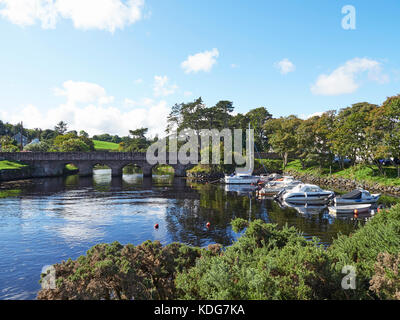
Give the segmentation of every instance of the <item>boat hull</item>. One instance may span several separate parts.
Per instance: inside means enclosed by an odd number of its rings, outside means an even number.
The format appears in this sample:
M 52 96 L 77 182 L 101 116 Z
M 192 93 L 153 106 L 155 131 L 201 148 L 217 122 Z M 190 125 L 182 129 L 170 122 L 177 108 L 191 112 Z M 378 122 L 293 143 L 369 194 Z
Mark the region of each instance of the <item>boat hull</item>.
M 369 199 L 349 199 L 335 198 L 334 202 L 335 202 L 336 205 L 347 205 L 366 204 L 376 204 L 379 199 L 379 195 L 378 197 L 374 197 Z
M 283 195 L 283 200 L 287 202 L 287 203 L 296 204 L 324 204 L 328 203 L 332 195 L 332 194 L 328 193 L 325 193 L 321 194 L 314 195 L 304 194 L 295 194 Z
M 362 214 L 369 213 L 371 208 L 371 204 L 364 204 L 362 205 L 352 205 L 340 206 L 330 207 L 328 208 L 330 213 L 335 215 L 342 214 L 354 214 L 354 212 L 356 209 L 358 214 Z

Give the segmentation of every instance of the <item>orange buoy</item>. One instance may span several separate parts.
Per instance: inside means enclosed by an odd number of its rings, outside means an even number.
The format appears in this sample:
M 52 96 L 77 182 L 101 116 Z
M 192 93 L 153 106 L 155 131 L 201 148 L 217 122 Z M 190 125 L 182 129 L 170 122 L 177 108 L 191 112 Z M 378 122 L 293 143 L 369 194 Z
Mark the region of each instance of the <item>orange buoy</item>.
M 159 229 L 159 224 L 155 224 L 154 227 L 155 229 Z
M 354 218 L 358 218 L 358 211 L 356 208 L 354 211 Z
M 210 228 L 211 224 L 210 222 L 207 222 L 206 227 L 209 228 Z

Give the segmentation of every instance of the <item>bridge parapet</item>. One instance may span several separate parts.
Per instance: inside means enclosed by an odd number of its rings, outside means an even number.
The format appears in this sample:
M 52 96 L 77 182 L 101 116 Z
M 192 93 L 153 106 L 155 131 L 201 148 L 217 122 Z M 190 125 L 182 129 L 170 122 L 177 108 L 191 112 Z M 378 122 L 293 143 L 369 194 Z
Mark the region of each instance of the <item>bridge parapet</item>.
M 101 161 L 146 161 L 146 153 L 118 152 L 22 152 L 6 153 L 2 152 L 4 153 L 0 153 L 0 159 L 20 161 L 29 161 L 27 162 L 36 161 Z

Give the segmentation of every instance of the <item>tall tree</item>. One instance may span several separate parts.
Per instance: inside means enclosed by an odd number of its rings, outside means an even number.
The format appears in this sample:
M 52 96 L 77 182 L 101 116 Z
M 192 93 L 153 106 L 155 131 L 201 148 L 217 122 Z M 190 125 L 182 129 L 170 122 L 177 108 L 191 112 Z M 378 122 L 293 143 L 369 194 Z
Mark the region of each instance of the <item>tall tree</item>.
M 282 156 L 284 169 L 288 162 L 289 155 L 295 154 L 298 150 L 298 143 L 296 137 L 296 133 L 300 125 L 302 120 L 293 115 L 279 118 L 277 119 L 271 119 L 264 124 L 264 128 L 267 135 L 270 143 L 274 151 L 278 153 Z
M 57 133 L 62 135 L 67 132 L 68 128 L 67 130 L 68 126 L 67 123 L 63 121 L 60 121 L 54 128 L 54 129 Z

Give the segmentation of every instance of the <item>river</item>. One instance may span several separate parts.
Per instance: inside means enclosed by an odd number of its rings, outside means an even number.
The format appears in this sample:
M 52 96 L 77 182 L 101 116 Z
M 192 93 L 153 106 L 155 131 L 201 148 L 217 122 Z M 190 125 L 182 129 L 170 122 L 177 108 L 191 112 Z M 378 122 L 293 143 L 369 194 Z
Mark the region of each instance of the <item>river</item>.
M 95 170 L 94 177 L 86 178 L 75 176 L 31 180 L 17 183 L 3 183 L 0 201 L 0 299 L 35 299 L 37 293 L 40 288 L 39 281 L 42 268 L 69 258 L 75 259 L 86 252 L 90 247 L 98 243 L 118 241 L 123 244 L 131 243 L 137 245 L 146 240 L 158 240 L 162 243 L 180 242 L 195 246 L 206 246 L 211 243 L 229 245 L 239 236 L 231 230 L 230 221 L 236 217 L 253 220 L 259 219 L 280 225 L 296 226 L 309 239 L 316 235 L 324 245 L 329 245 L 339 232 L 347 235 L 356 227 L 354 221 L 333 219 L 326 211 L 314 213 L 299 213 L 295 208 L 282 208 L 273 200 L 256 200 L 244 192 L 239 193 L 225 186 L 193 184 L 183 179 L 175 179 L 170 176 L 155 176 L 145 179 L 139 174 L 124 174 L 123 178 L 111 178 L 110 170 Z M 207 222 L 211 222 L 211 228 L 206 227 Z M 159 224 L 159 229 L 154 228 L 154 224 Z

